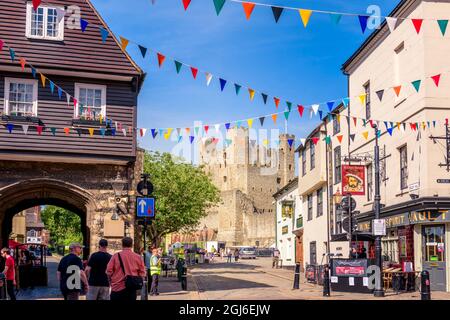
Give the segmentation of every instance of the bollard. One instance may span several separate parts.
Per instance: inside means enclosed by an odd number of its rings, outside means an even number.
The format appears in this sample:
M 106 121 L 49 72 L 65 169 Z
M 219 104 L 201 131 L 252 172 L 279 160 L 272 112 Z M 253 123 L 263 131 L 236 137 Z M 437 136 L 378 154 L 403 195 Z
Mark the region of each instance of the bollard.
M 183 291 L 187 291 L 187 267 L 185 266 L 183 266 L 181 280 L 181 286 Z
M 430 285 L 429 272 L 425 270 L 421 272 L 421 300 L 431 300 L 431 294 Z
M 300 264 L 298 263 L 296 263 L 295 273 L 293 289 L 299 289 L 300 273 Z
M 330 283 L 329 270 L 329 266 L 327 263 L 324 267 L 323 272 L 324 272 L 323 283 L 323 296 L 330 296 Z

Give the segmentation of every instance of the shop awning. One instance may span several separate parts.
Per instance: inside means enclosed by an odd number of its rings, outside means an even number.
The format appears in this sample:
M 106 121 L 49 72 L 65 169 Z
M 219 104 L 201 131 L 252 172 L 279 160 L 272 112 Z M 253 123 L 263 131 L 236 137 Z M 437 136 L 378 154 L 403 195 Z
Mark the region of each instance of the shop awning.
M 373 241 L 375 240 L 375 236 L 374 236 L 370 233 L 356 232 L 352 234 L 352 241 Z M 343 233 L 341 234 L 332 235 L 331 237 L 331 241 L 334 242 L 349 241 L 346 233 Z

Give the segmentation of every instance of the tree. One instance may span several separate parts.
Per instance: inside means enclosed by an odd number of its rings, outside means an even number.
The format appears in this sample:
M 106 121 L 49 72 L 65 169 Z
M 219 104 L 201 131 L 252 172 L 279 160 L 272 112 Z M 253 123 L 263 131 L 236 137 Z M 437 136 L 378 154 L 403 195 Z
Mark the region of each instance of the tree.
M 46 206 L 41 212 L 41 217 L 44 224 L 46 228 L 50 231 L 50 235 L 52 243 L 59 245 L 68 245 L 72 242 L 82 242 L 83 238 L 81 230 L 81 220 L 79 216 L 72 212 L 63 208 L 58 207 L 54 206 Z
M 207 215 L 207 209 L 217 204 L 220 200 L 220 193 L 218 189 L 204 172 L 201 167 L 196 167 L 190 164 L 184 163 L 179 159 L 174 158 L 168 153 L 151 152 L 145 154 L 144 167 L 144 171 L 149 174 L 154 187 L 156 218 L 148 229 L 149 238 L 153 244 L 159 246 L 162 238 L 166 235 L 175 232 L 188 232 L 194 230 L 198 225 L 201 219 Z

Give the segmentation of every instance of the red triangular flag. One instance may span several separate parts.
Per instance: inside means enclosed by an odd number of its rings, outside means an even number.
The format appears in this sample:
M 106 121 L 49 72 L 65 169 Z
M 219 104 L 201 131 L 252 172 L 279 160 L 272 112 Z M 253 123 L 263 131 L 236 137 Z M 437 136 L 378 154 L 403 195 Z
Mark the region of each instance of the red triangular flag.
M 187 10 L 188 7 L 191 1 L 192 0 L 183 0 L 184 9 Z
M 196 79 L 197 73 L 198 73 L 198 69 L 193 67 L 190 68 L 194 79 Z
M 165 56 L 159 53 L 157 53 L 157 55 L 159 67 L 161 67 L 165 59 Z
M 39 135 L 41 135 L 43 130 L 43 126 L 36 126 L 36 129 Z
M 357 123 L 357 118 L 355 117 L 353 117 L 354 126 L 356 127 Z
M 439 75 L 432 76 L 431 78 L 434 82 L 437 87 L 439 86 L 440 78 L 441 78 L 441 74 L 437 74 Z
M 76 108 L 78 103 L 77 99 L 73 98 L 74 108 Z
M 244 2 L 242 3 L 244 11 L 246 15 L 246 19 L 249 20 L 253 10 L 256 4 L 248 2 Z
M 207 125 L 205 125 L 204 128 L 206 135 L 208 132 L 209 126 Z
M 397 97 L 400 95 L 401 90 L 402 86 L 401 85 L 399 86 L 393 87 L 394 90 Z
M 276 107 L 277 109 L 279 106 L 280 99 L 275 97 L 274 96 L 274 100 Z
M 42 1 L 40 0 L 32 0 L 33 7 L 35 11 L 36 11 L 39 6 L 40 5 Z
M 318 137 L 314 137 L 310 139 L 313 141 L 314 145 L 318 145 L 317 144 L 319 140 L 319 138 Z
M 298 111 L 300 115 L 301 118 L 303 116 L 304 108 L 302 105 L 298 105 Z
M 420 32 L 423 21 L 423 19 L 412 19 L 412 22 L 414 26 L 417 33 L 418 35 Z

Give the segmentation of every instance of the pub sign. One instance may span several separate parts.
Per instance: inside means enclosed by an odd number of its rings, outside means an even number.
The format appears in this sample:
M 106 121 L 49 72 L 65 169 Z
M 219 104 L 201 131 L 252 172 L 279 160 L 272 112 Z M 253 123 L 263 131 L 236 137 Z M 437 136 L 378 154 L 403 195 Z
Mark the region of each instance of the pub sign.
M 342 186 L 343 194 L 360 195 L 365 195 L 365 166 L 357 165 L 342 165 Z

